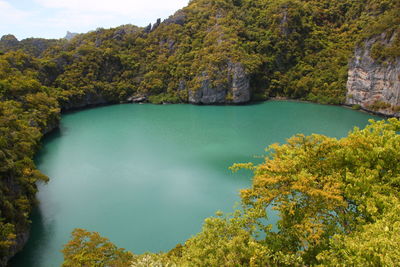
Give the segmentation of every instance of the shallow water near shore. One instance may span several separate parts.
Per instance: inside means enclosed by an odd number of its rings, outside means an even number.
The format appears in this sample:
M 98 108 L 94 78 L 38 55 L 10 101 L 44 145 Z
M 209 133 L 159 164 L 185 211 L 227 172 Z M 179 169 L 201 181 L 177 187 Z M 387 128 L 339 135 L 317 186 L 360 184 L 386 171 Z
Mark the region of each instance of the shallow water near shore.
M 216 106 L 129 104 L 100 107 L 63 115 L 59 130 L 43 139 L 43 147 L 35 159 L 39 169 L 51 178 L 49 183 L 40 185 L 38 197 L 40 204 L 33 214 L 31 236 L 26 248 L 12 260 L 11 267 L 45 267 L 60 266 L 62 259 L 61 248 L 70 238 L 71 231 L 76 227 L 98 232 L 116 244 L 135 253 L 167 251 L 200 231 L 204 219 L 213 215 L 218 209 L 228 213 L 239 199 L 238 190 L 250 186 L 252 174 L 246 170 L 234 174 L 228 169 L 234 162 L 261 162 L 265 147 L 273 143 L 282 142 L 297 133 L 309 134 L 316 133 L 339 138 L 345 136 L 355 126 L 364 127 L 370 118 L 381 119 L 373 116 L 341 107 L 283 101 L 270 101 L 265 103 L 243 106 Z M 277 217 L 272 217 L 271 222 L 277 221 Z

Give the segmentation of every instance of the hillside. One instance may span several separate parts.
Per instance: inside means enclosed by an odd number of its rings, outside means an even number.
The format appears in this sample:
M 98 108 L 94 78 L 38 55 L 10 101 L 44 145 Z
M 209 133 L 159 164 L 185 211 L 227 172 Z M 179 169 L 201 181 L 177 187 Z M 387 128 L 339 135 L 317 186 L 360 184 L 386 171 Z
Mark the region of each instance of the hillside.
M 35 202 L 36 182 L 48 179 L 36 169 L 32 159 L 40 144 L 41 136 L 57 126 L 61 111 L 95 105 L 128 102 L 216 104 L 240 104 L 277 97 L 304 100 L 326 104 L 347 104 L 384 114 L 400 116 L 400 86 L 399 82 L 400 66 L 400 0 L 331 1 L 298 0 L 194 0 L 163 22 L 159 21 L 144 28 L 126 25 L 111 29 L 100 29 L 84 34 L 78 34 L 71 39 L 47 40 L 34 38 L 18 41 L 12 35 L 3 36 L 0 41 L 0 176 L 0 263 L 4 263 L 22 247 L 28 238 L 29 215 Z

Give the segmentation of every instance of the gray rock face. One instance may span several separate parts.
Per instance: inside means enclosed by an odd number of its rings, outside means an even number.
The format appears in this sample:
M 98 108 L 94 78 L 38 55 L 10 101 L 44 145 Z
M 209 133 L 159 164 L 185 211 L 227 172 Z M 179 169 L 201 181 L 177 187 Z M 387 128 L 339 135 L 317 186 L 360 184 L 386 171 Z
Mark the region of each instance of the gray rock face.
M 244 69 L 243 65 L 241 64 L 235 63 L 237 64 L 232 64 L 230 68 L 230 73 L 232 73 L 232 94 L 233 98 L 232 102 L 236 104 L 248 102 L 250 99 L 250 80 Z
M 78 35 L 78 33 L 74 33 L 69 31 L 67 31 L 66 36 L 65 35 L 64 39 L 68 40 L 68 41 L 72 39 L 77 35 Z
M 151 31 L 153 31 L 160 26 L 161 22 L 161 18 L 158 18 L 155 24 L 152 25 L 152 27 Z
M 147 101 L 147 97 L 143 95 L 136 95 L 132 96 L 128 98 L 127 97 L 127 102 L 134 103 L 142 103 Z
M 70 110 L 84 108 L 84 107 L 102 105 L 110 103 L 112 101 L 107 101 L 104 97 L 96 93 L 88 93 L 79 99 L 70 100 L 65 103 L 62 104 L 62 109 L 65 110 Z
M 378 101 L 389 104 L 393 107 L 400 106 L 400 58 L 396 58 L 394 61 L 388 62 L 378 62 L 371 57 L 371 48 L 377 41 L 388 44 L 393 40 L 394 36 L 388 40 L 384 35 L 368 40 L 365 42 L 363 47 L 358 47 L 355 51 L 355 57 L 350 63 L 348 75 L 346 104 L 359 104 L 363 109 L 370 110 L 369 105 L 376 103 Z M 379 113 L 400 117 L 400 112 L 394 111 L 391 107 L 378 110 Z
M 178 10 L 176 13 L 165 20 L 162 22 L 167 25 L 172 24 L 184 25 L 186 20 L 186 15 L 184 11 L 182 10 Z
M 19 45 L 19 41 L 18 40 L 14 35 L 8 34 L 7 35 L 3 35 L 0 39 L 0 45 L 5 47 L 6 48 L 10 48 L 15 47 Z
M 189 102 L 196 104 L 221 104 L 232 103 L 236 104 L 245 103 L 250 100 L 250 81 L 248 75 L 247 75 L 243 66 L 241 63 L 230 63 L 227 65 L 228 79 L 228 83 L 217 87 L 213 86 L 211 81 L 207 72 L 203 72 L 201 75 L 201 80 L 202 80 L 200 88 L 196 90 L 189 90 Z
M 223 88 L 214 88 L 211 83 L 211 81 L 206 71 L 201 74 L 202 78 L 201 87 L 197 90 L 189 90 L 189 102 L 195 104 L 220 104 L 225 103 L 227 91 Z

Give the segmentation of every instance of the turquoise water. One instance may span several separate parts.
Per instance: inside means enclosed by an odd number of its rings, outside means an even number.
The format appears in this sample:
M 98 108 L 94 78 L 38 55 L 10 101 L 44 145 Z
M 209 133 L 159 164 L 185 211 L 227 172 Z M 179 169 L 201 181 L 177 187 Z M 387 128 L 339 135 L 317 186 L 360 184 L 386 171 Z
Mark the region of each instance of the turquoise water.
M 311 134 L 316 133 L 337 137 L 345 136 L 354 126 L 364 127 L 372 116 L 340 107 L 281 101 L 272 102 L 243 106 L 144 105 L 135 104 L 101 107 L 63 115 L 60 130 L 45 138 L 43 147 L 36 159 L 37 167 L 51 178 L 49 184 L 41 184 L 38 196 L 41 204 L 34 213 L 31 237 L 26 247 L 12 262 L 12 266 L 35 267 L 59 266 L 62 261 L 60 250 L 69 239 L 71 231 L 77 227 L 99 232 L 102 236 L 107 237 L 118 246 L 126 248 L 136 253 L 166 251 L 200 231 L 204 218 L 211 216 L 218 210 L 229 212 L 239 199 L 238 190 L 251 185 L 251 172 L 243 171 L 233 174 L 227 168 L 237 162 L 260 162 L 265 147 L 276 142 L 281 142 L 297 133 Z

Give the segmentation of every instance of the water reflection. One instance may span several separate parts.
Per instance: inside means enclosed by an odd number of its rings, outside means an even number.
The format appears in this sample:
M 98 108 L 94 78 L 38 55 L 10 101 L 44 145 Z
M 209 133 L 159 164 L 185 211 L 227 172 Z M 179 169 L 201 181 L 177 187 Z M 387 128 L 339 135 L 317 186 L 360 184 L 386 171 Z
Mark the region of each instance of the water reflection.
M 23 252 L 19 254 L 13 262 L 13 267 L 48 267 L 59 266 L 63 259 L 60 251 L 70 238 L 71 231 L 77 227 L 96 231 L 116 244 L 136 253 L 166 251 L 183 242 L 201 229 L 204 218 L 212 216 L 217 209 L 228 213 L 239 199 L 239 190 L 250 186 L 252 173 L 244 170 L 234 174 L 227 168 L 234 163 L 262 161 L 265 147 L 272 143 L 280 142 L 297 133 L 319 133 L 337 137 L 344 136 L 355 125 L 363 127 L 371 116 L 337 107 L 285 102 L 270 102 L 251 106 L 131 105 L 119 105 L 88 110 L 63 116 L 61 127 L 46 137 L 43 148 L 36 158 L 37 167 L 52 179 L 47 185 L 40 185 L 40 210 L 35 210 L 30 240 Z M 269 222 L 274 223 L 276 215 L 270 213 Z
M 38 266 L 38 263 L 42 261 L 41 257 L 45 257 L 44 251 L 46 250 L 45 245 L 54 233 L 55 228 L 53 223 L 45 223 L 42 213 L 39 208 L 35 208 L 32 214 L 31 218 L 32 222 L 30 234 L 30 237 L 23 251 L 19 253 L 12 259 L 10 263 L 10 267 L 34 266 Z

